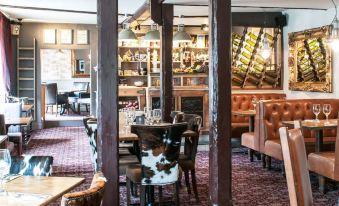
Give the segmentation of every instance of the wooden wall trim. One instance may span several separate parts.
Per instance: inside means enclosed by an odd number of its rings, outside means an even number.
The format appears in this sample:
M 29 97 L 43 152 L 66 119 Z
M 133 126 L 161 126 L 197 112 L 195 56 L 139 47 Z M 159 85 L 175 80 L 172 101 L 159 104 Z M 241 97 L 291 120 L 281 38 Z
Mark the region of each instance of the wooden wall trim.
M 227 206 L 232 205 L 232 185 L 231 178 L 232 174 L 231 161 L 231 82 L 231 32 L 232 28 L 231 13 L 231 0 L 209 0 L 209 43 L 209 57 L 210 61 L 209 78 L 209 142 L 210 146 L 209 159 L 209 183 L 210 205 L 218 205 Z
M 98 25 L 97 23 L 98 31 L 98 159 L 99 167 L 102 171 L 107 179 L 107 180 L 102 206 L 119 206 L 119 172 L 118 137 L 118 84 L 118 62 L 117 58 L 118 38 L 118 0 L 97 0 Z
M 173 89 L 172 76 L 173 78 L 172 69 L 172 58 L 173 36 L 173 5 L 163 4 L 162 7 L 162 15 L 161 36 L 161 61 L 160 84 L 160 93 L 161 98 L 160 103 L 162 111 L 162 120 L 167 122 L 171 122 L 171 118 L 170 116 L 172 108 Z

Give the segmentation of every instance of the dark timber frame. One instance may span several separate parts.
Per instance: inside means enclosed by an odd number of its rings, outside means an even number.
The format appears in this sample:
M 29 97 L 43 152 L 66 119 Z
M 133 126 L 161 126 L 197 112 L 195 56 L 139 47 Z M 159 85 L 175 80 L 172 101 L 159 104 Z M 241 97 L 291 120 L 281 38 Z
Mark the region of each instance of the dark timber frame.
M 118 0 L 97 0 L 98 25 L 97 23 L 98 31 L 98 159 L 99 167 L 102 171 L 107 179 L 107 180 L 102 206 L 119 206 L 119 167 L 118 144 L 118 91 L 118 63 L 117 59 L 118 37 Z
M 210 57 L 209 84 L 209 115 L 210 127 L 209 182 L 210 205 L 216 205 L 225 206 L 232 205 L 231 178 L 232 171 L 231 168 L 231 109 L 231 74 L 231 29 L 232 25 L 231 16 L 231 0 L 209 0 L 209 25 L 210 29 L 209 38 L 210 45 L 209 52 Z M 167 9 L 169 5 L 163 4 L 161 0 L 151 0 L 151 17 L 153 21 L 163 26 L 162 31 L 162 54 L 161 93 L 161 108 L 163 109 L 164 119 L 167 120 L 167 113 L 171 110 L 172 86 L 172 62 L 173 16 L 173 5 L 171 5 L 170 15 Z
M 231 47 L 231 32 L 232 28 L 231 13 L 231 0 L 209 0 L 209 43 L 209 58 L 210 62 L 209 71 L 209 123 L 210 121 L 209 136 L 210 151 L 209 154 L 209 180 L 210 204 L 224 206 L 232 205 L 231 176 L 232 172 L 231 167 L 231 96 L 231 55 L 230 51 Z

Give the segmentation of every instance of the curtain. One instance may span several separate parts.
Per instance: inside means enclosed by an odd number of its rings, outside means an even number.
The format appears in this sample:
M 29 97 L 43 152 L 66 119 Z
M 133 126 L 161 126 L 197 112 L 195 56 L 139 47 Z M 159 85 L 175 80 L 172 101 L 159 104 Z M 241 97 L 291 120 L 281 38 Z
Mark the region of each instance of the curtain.
M 11 29 L 10 20 L 7 18 L 1 13 L 0 14 L 0 95 L 6 93 L 10 92 L 11 79 L 11 75 L 10 75 L 13 68 L 12 61 L 12 46 L 11 33 Z

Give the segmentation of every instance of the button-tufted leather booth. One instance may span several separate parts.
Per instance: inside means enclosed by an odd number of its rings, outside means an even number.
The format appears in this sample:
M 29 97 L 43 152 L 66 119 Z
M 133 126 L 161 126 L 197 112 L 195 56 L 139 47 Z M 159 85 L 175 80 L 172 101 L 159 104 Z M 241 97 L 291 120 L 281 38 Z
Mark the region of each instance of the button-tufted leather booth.
M 252 103 L 252 99 L 255 98 L 258 100 L 275 100 L 284 99 L 286 98 L 286 94 L 280 93 L 262 93 L 258 94 L 254 93 L 252 94 L 246 93 L 242 93 L 240 94 L 232 94 L 232 111 L 238 111 L 254 109 Z M 243 133 L 248 132 L 249 123 L 248 117 L 244 117 L 235 115 L 232 115 L 232 136 L 233 138 L 237 137 L 240 138 Z
M 315 118 L 312 110 L 312 104 L 332 104 L 332 111 L 329 118 L 337 118 L 337 113 L 339 110 L 339 99 L 295 99 L 293 100 L 282 100 L 267 102 L 263 102 L 259 105 L 260 107 L 260 129 L 262 132 L 261 138 L 259 142 L 260 144 L 260 151 L 268 156 L 279 160 L 283 159 L 280 140 L 279 128 L 285 126 L 282 122 L 285 121 L 313 119 Z M 324 130 L 324 143 L 331 143 L 335 142 L 336 131 L 334 128 L 329 130 Z M 316 140 L 315 137 L 315 132 L 305 129 L 304 128 L 303 133 L 306 144 L 314 144 Z M 319 119 L 325 119 L 325 115 L 321 112 L 319 115 Z M 308 147 L 314 149 L 314 145 L 313 147 Z

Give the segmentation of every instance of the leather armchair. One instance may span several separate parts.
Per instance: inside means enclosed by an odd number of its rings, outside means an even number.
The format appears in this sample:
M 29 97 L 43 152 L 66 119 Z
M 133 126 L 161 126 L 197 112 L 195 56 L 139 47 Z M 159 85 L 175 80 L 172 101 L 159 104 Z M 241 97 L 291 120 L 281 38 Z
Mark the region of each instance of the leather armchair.
M 102 172 L 99 172 L 94 175 L 90 188 L 88 190 L 77 192 L 64 194 L 61 201 L 61 206 L 100 206 L 101 204 L 104 193 L 105 188 L 106 180 Z

